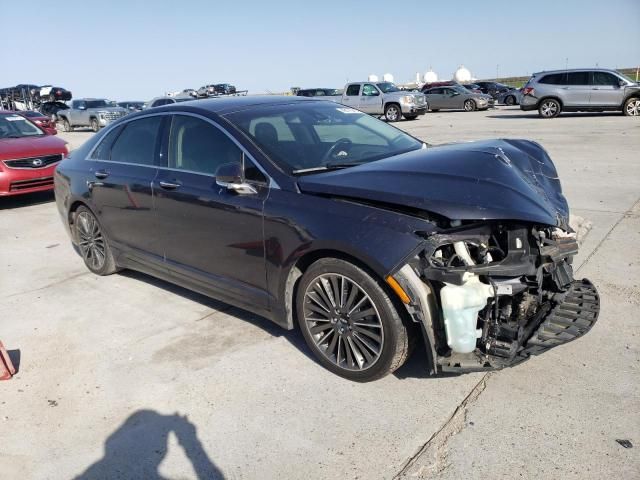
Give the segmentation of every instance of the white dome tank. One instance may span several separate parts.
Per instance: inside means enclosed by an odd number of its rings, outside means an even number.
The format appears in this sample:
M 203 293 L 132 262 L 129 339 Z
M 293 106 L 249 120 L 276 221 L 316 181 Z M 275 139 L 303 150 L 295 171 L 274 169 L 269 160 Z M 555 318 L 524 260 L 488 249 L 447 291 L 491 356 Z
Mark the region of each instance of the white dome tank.
M 392 74 L 390 73 L 385 73 L 383 76 L 383 81 L 386 82 L 393 82 L 394 80 L 394 78 Z
M 425 83 L 433 83 L 438 81 L 438 75 L 431 69 L 425 73 L 423 77 Z
M 374 74 L 370 74 L 368 77 L 368 81 L 371 82 L 377 82 L 379 81 L 379 77 L 378 76 Z
M 456 70 L 454 74 L 453 79 L 458 82 L 462 83 L 471 81 L 472 76 L 470 71 L 462 65 Z

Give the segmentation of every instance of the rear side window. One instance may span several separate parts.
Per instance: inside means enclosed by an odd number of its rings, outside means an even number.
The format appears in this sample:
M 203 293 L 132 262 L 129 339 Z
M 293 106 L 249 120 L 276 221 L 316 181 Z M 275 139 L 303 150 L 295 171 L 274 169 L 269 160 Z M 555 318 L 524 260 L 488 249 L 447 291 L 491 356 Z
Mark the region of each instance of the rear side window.
M 111 150 L 111 161 L 124 163 L 128 163 L 146 165 L 154 165 L 156 148 L 158 143 L 160 128 L 163 116 L 155 116 L 132 121 L 126 124 L 123 130 L 116 140 Z
M 349 85 L 346 91 L 346 95 L 349 96 L 358 96 L 359 94 L 360 88 L 360 84 L 351 84 L 353 85 Z
M 111 149 L 113 144 L 115 140 L 118 136 L 122 129 L 122 125 L 113 129 L 108 133 L 106 134 L 92 153 L 90 158 L 96 160 L 110 160 L 111 154 Z
M 537 83 L 545 84 L 558 85 L 562 85 L 566 83 L 566 74 L 560 73 L 554 74 L 549 74 L 542 77 Z
M 238 146 L 223 132 L 213 125 L 198 118 L 184 115 L 174 115 L 169 140 L 169 167 L 180 170 L 184 170 L 214 176 L 219 166 L 228 163 L 240 163 L 242 159 L 242 153 Z
M 567 85 L 590 85 L 589 76 L 589 72 L 569 72 L 567 76 Z

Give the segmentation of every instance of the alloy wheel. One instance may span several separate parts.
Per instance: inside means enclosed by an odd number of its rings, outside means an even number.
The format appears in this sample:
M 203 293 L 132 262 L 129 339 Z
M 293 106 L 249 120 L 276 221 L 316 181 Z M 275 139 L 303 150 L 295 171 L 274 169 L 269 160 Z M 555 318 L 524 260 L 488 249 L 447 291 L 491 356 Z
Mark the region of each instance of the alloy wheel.
M 631 116 L 640 116 L 640 99 L 634 99 L 628 102 L 627 102 L 625 110 L 626 115 Z
M 105 265 L 106 257 L 106 250 L 105 241 L 97 221 L 90 213 L 84 211 L 79 213 L 76 219 L 78 238 L 78 245 L 82 256 L 86 263 L 91 266 L 94 270 L 99 270 Z
M 558 113 L 558 106 L 557 102 L 553 101 L 546 101 L 541 105 L 540 109 L 540 113 L 545 117 L 551 118 L 552 117 L 556 116 Z
M 400 113 L 397 107 L 396 107 L 392 105 L 387 108 L 386 116 L 387 120 L 392 121 L 396 121 L 399 119 Z
M 315 278 L 307 287 L 304 297 L 304 321 L 316 347 L 326 359 L 342 369 L 360 371 L 370 368 L 379 360 L 384 344 L 384 330 L 378 310 L 371 298 L 355 281 L 343 275 L 332 273 L 326 273 Z
M 473 111 L 475 107 L 475 102 L 474 104 L 473 100 L 466 100 L 464 103 L 464 110 L 467 111 Z

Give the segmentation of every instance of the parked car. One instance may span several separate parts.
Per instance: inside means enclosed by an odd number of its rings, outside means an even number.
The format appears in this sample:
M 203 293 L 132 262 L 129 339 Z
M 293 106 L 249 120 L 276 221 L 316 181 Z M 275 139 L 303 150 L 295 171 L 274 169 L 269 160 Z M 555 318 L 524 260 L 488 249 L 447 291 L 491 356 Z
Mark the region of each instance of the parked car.
M 146 105 L 145 109 L 158 107 L 171 104 L 185 102 L 194 100 L 194 98 L 190 96 L 180 96 L 168 97 L 157 97 L 149 101 Z
M 599 308 L 598 292 L 588 280 L 574 280 L 571 262 L 579 247 L 568 224 L 569 209 L 551 158 L 539 144 L 525 140 L 490 140 L 433 147 L 373 117 L 331 101 L 304 97 L 234 97 L 174 105 L 132 114 L 87 141 L 59 165 L 55 174 L 56 202 L 62 221 L 89 270 L 103 276 L 125 268 L 139 270 L 266 317 L 287 329 L 300 328 L 311 351 L 326 368 L 353 381 L 375 380 L 399 368 L 407 358 L 412 340 L 422 337 L 427 349 L 425 369 L 433 373 L 487 370 L 513 365 L 585 334 L 597 320 Z
M 184 89 L 182 92 L 182 96 L 190 96 L 194 98 L 196 98 L 198 95 L 196 90 L 194 89 Z
M 197 96 L 203 98 L 201 97 L 206 97 L 215 95 L 216 92 L 214 83 L 209 85 L 205 85 L 201 87 L 197 90 Z
M 615 70 L 599 69 L 573 69 L 534 73 L 523 89 L 523 95 L 519 107 L 524 111 L 537 110 L 542 118 L 554 118 L 562 112 L 579 111 L 621 111 L 628 116 L 640 116 L 640 85 Z
M 218 84 L 214 85 L 214 92 L 217 94 L 235 94 L 236 92 L 236 87 L 233 85 L 226 83 L 221 83 L 223 84 Z
M 72 99 L 72 93 L 69 91 L 61 87 L 57 87 L 49 85 L 39 87 L 39 91 L 38 95 L 41 101 L 45 102 L 68 101 Z
M 522 94 L 522 89 L 511 89 L 498 94 L 496 100 L 497 103 L 511 106 L 514 105 L 519 105 Z
M 116 105 L 125 109 L 130 112 L 140 111 L 143 110 L 143 109 L 145 102 L 141 101 L 124 101 L 116 103 L 118 104 Z
M 329 96 L 342 97 L 342 91 L 338 89 L 328 88 L 308 88 L 306 89 L 299 89 L 296 93 L 297 96 L 314 97 L 321 96 Z
M 451 80 L 447 81 L 442 81 L 432 82 L 426 83 L 422 85 L 421 90 L 423 92 L 432 88 L 438 87 L 449 86 L 453 86 L 460 85 L 457 81 Z
M 413 120 L 426 113 L 427 109 L 423 93 L 413 93 L 400 90 L 396 85 L 390 82 L 353 82 L 345 85 L 344 92 L 341 97 L 337 97 L 337 101 L 345 105 L 351 106 L 363 112 L 375 115 L 384 115 L 385 119 L 390 122 L 400 121 L 403 116 L 408 120 Z
M 40 111 L 45 115 L 49 116 L 54 123 L 58 121 L 58 112 L 62 110 L 66 110 L 70 108 L 66 103 L 55 101 L 57 102 L 45 102 L 40 105 Z
M 128 113 L 124 108 L 116 106 L 111 106 L 110 101 L 105 99 L 96 99 L 89 98 L 73 100 L 69 109 L 58 111 L 57 116 L 62 125 L 65 132 L 73 131 L 74 128 L 90 126 L 94 132 L 114 121 L 124 116 Z
M 482 94 L 474 93 L 459 85 L 447 87 L 438 87 L 430 89 L 424 92 L 428 107 L 432 111 L 436 112 L 442 109 L 449 109 L 471 111 L 480 110 L 484 110 L 493 105 L 493 100 L 490 96 Z
M 49 190 L 53 190 L 53 172 L 57 165 L 68 153 L 66 142 L 59 138 L 55 137 L 56 130 L 38 126 L 23 116 L 11 111 L 0 111 L 0 196 L 11 196 Z
M 489 81 L 478 81 L 474 83 L 479 86 L 482 93 L 491 95 L 495 100 L 499 94 L 508 91 L 514 88 L 497 82 Z
M 482 93 L 482 91 L 479 85 L 472 83 L 468 83 L 466 84 L 462 84 L 462 86 L 473 93 Z
M 37 111 L 29 111 L 20 111 L 16 113 L 26 118 L 40 127 L 44 129 L 50 129 L 54 130 L 57 134 L 55 123 L 51 121 L 50 117 L 47 116 Z M 50 134 L 54 134 L 51 131 Z

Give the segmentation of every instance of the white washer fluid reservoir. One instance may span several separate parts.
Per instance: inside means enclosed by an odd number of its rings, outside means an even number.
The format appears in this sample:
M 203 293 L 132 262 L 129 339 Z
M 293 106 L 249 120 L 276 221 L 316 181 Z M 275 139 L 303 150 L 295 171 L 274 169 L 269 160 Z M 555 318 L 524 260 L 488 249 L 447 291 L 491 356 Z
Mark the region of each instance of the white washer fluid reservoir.
M 469 273 L 465 273 L 463 278 L 464 282 L 461 286 L 446 283 L 440 293 L 448 345 L 455 353 L 469 353 L 475 351 L 477 338 L 480 338 L 482 331 L 476 328 L 478 313 L 487 305 L 487 298 L 494 295 L 493 288 L 489 285 L 482 283 L 477 275 Z

